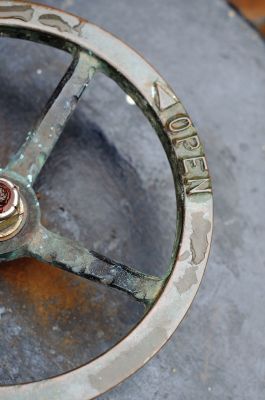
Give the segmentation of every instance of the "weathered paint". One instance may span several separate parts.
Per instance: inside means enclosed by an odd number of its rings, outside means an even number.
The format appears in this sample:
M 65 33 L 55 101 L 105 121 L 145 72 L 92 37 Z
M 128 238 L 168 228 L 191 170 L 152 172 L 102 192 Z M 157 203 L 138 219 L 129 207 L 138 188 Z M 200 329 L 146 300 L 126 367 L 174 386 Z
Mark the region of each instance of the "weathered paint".
M 137 54 L 117 39 L 101 29 L 74 16 L 55 10 L 30 3 L 11 1 L 2 1 L 0 8 L 0 31 L 2 35 L 19 37 L 60 47 L 73 54 L 74 61 L 47 108 L 47 112 L 36 129 L 31 133 L 21 150 L 3 173 L 19 186 L 30 211 L 23 230 L 10 241 L 0 244 L 0 256 L 2 260 L 14 259 L 27 255 L 36 257 L 81 275 L 85 273 L 91 279 L 96 270 L 98 282 L 112 286 L 121 273 L 128 273 L 128 280 L 118 280 L 119 286 L 125 282 L 125 286 L 119 288 L 137 297 L 135 282 L 135 276 L 140 284 L 139 298 L 151 305 L 155 302 L 139 325 L 120 343 L 99 358 L 86 365 L 59 377 L 29 384 L 12 387 L 0 387 L 0 396 L 2 400 L 29 400 L 33 398 L 40 400 L 77 400 L 94 398 L 120 382 L 138 369 L 154 355 L 169 338 L 181 321 L 193 300 L 202 278 L 209 251 L 212 223 L 212 200 L 210 179 L 203 149 L 198 138 L 196 130 L 181 103 L 158 73 Z M 101 274 L 97 268 L 99 257 L 72 242 L 56 237 L 41 226 L 39 205 L 32 186 L 81 94 L 96 69 L 105 73 L 116 81 L 136 103 L 140 107 L 155 129 L 168 156 L 171 165 L 175 183 L 178 207 L 176 240 L 168 275 L 162 278 L 150 277 L 117 263 L 113 263 L 101 256 L 111 267 Z M 75 72 L 78 67 L 77 54 L 86 61 L 76 77 Z M 63 243 L 61 254 L 52 244 L 53 240 Z M 72 78 L 79 83 L 72 85 L 68 85 Z M 47 126 L 53 131 L 47 135 Z M 71 256 L 71 251 L 75 255 L 76 263 Z M 70 97 L 64 94 L 69 90 Z

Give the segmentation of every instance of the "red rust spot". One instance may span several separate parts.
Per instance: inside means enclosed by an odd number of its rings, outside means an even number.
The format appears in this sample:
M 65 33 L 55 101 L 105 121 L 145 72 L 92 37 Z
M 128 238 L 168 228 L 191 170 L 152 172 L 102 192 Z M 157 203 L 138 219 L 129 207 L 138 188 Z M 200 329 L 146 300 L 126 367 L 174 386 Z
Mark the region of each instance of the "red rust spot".
M 8 262 L 1 265 L 1 279 L 10 285 L 10 289 L 26 302 L 34 306 L 35 312 L 44 325 L 49 321 L 56 320 L 63 310 L 72 310 L 79 308 L 88 307 L 85 303 L 85 296 L 81 296 L 87 291 L 87 286 L 88 282 L 68 273 L 62 271 L 52 266 L 45 264 L 33 259 L 21 259 L 14 261 Z M 75 281 L 79 281 L 77 286 Z
M 24 259 L 1 263 L 0 268 L 0 277 L 2 285 L 9 294 L 9 299 L 13 304 L 13 312 L 19 312 L 24 321 L 26 330 L 27 324 L 34 327 L 34 329 L 45 341 L 53 343 L 49 335 L 53 332 L 54 326 L 60 326 L 60 332 L 64 332 L 59 341 L 56 341 L 57 350 L 62 353 L 67 354 L 71 357 L 71 352 L 75 350 L 80 341 L 80 331 L 88 329 L 94 336 L 91 336 L 91 346 L 94 342 L 95 334 L 100 331 L 104 331 L 104 340 L 112 340 L 113 336 L 113 327 L 110 322 L 117 319 L 119 312 L 117 307 L 106 307 L 106 299 L 105 295 L 98 285 L 49 265 L 33 259 Z
M 8 204 L 11 198 L 11 190 L 2 182 L 0 182 L 0 213 L 2 213 L 3 212 L 5 208 Z

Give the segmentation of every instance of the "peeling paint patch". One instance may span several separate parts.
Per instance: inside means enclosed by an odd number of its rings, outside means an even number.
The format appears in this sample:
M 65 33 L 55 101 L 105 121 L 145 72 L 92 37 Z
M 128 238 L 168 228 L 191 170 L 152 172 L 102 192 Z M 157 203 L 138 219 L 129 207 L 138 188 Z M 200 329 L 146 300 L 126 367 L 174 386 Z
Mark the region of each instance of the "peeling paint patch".
M 81 30 L 83 23 L 77 19 L 76 19 L 78 23 L 74 26 L 70 26 L 72 25 L 66 21 L 61 17 L 55 14 L 44 14 L 39 17 L 39 22 L 43 25 L 49 26 L 55 28 L 60 32 L 74 33 L 74 31 L 78 33 L 78 35 L 81 35 Z
M 5 18 L 7 19 L 12 18 L 21 20 L 25 22 L 29 22 L 32 18 L 34 11 L 32 7 L 26 6 L 0 6 L 0 18 Z
M 185 271 L 184 276 L 180 278 L 176 284 L 175 284 L 179 293 L 182 294 L 189 290 L 193 285 L 198 283 L 196 272 L 198 268 L 197 266 L 189 266 Z
M 84 24 L 84 23 L 80 21 L 77 25 L 72 28 L 74 30 L 78 33 L 79 36 L 82 36 L 82 28 Z
M 190 252 L 186 250 L 184 253 L 179 256 L 179 261 L 184 261 L 189 258 L 190 254 Z
M 44 14 L 39 17 L 39 19 L 40 23 L 44 25 L 52 27 L 57 29 L 61 32 L 65 32 L 70 33 L 72 32 L 72 28 L 69 23 L 59 16 L 54 14 Z
M 204 212 L 198 212 L 193 214 L 192 215 L 192 226 L 193 232 L 190 239 L 190 243 L 192 255 L 192 260 L 193 264 L 198 265 L 204 260 L 205 256 L 208 246 L 208 241 L 207 236 L 210 231 L 211 227 L 210 221 L 204 218 Z

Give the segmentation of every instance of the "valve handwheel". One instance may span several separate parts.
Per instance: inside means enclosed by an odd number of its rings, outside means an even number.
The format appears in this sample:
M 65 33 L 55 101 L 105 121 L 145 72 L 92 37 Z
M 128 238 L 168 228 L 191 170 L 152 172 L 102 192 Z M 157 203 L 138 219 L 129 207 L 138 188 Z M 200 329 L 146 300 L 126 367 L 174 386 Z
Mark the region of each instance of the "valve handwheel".
M 211 183 L 204 151 L 195 128 L 178 98 L 157 72 L 135 52 L 115 37 L 96 26 L 75 16 L 43 6 L 19 1 L 1 1 L 0 6 L 0 36 L 25 39 L 54 46 L 72 54 L 72 62 L 48 103 L 45 113 L 22 147 L 5 168 L 0 171 L 0 260 L 4 261 L 27 256 L 36 258 L 78 275 L 124 291 L 147 306 L 145 316 L 129 335 L 111 349 L 88 364 L 59 376 L 41 381 L 11 386 L 0 386 L 0 400 L 81 400 L 94 398 L 122 381 L 147 362 L 166 342 L 180 323 L 195 296 L 203 275 L 210 247 L 212 228 L 212 200 Z M 159 137 L 169 159 L 174 179 L 178 206 L 176 238 L 168 274 L 162 278 L 148 275 L 87 250 L 78 244 L 51 232 L 41 225 L 39 204 L 33 188 L 34 183 L 86 87 L 96 72 L 101 72 L 114 79 L 135 102 L 149 120 Z

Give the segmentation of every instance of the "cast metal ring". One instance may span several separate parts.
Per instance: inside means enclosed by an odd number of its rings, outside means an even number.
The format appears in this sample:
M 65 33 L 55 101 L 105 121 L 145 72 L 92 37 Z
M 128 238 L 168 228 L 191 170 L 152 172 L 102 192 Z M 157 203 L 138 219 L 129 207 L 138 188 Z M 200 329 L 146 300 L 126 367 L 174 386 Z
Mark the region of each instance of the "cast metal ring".
M 19 189 L 20 198 L 27 212 L 22 229 L 18 229 L 13 237 L 5 237 L 0 243 L 0 260 L 4 261 L 24 257 L 33 257 L 88 279 L 94 280 L 127 293 L 146 305 L 145 317 L 122 341 L 102 355 L 83 366 L 59 376 L 40 381 L 12 386 L 0 386 L 0 400 L 82 400 L 95 398 L 128 377 L 143 365 L 165 344 L 185 315 L 199 287 L 205 268 L 210 246 L 212 229 L 212 198 L 211 183 L 204 151 L 196 130 L 182 104 L 161 76 L 139 55 L 119 40 L 100 28 L 80 18 L 55 9 L 21 1 L 0 1 L 0 36 L 25 39 L 63 49 L 72 55 L 72 62 L 51 98 L 44 114 L 19 151 L 1 171 L 0 178 L 5 179 Z M 148 119 L 159 137 L 168 157 L 173 174 L 178 206 L 176 236 L 170 264 L 166 276 L 161 277 L 151 276 L 85 249 L 76 243 L 51 232 L 41 225 L 39 204 L 33 186 L 36 179 L 58 139 L 65 125 L 75 108 L 79 99 L 96 72 L 102 72 L 114 80 L 132 98 Z

